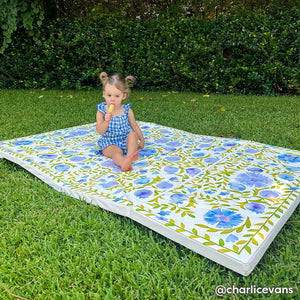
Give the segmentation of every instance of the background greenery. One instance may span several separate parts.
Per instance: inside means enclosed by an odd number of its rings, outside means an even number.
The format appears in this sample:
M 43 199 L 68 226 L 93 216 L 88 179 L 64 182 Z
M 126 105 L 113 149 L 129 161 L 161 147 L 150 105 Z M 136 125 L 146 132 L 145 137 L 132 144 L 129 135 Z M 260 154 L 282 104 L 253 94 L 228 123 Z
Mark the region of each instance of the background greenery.
M 89 14 L 85 13 L 81 18 L 74 16 L 53 19 L 49 17 L 42 21 L 44 15 L 35 21 L 39 24 L 30 30 L 21 25 L 11 32 L 11 42 L 0 57 L 0 88 L 34 88 L 89 89 L 99 86 L 98 73 L 103 70 L 110 74 L 117 72 L 127 75 L 131 74 L 137 77 L 136 88 L 142 90 L 168 90 L 225 93 L 260 94 L 271 94 L 300 93 L 300 2 L 295 0 L 294 5 L 280 6 L 270 6 L 257 5 L 268 1 L 255 1 L 251 11 L 246 5 L 243 11 L 238 5 L 242 1 L 235 1 L 235 5 L 226 4 L 214 6 L 219 9 L 214 11 L 210 5 L 200 1 L 204 6 L 199 7 L 195 1 L 183 11 L 183 1 L 167 2 L 164 7 L 155 5 L 158 12 L 151 10 L 148 15 L 138 11 L 125 15 L 126 7 L 131 8 L 131 0 L 124 1 L 124 8 L 117 10 L 112 1 L 111 6 L 97 5 L 91 1 Z M 64 11 L 62 7 L 56 14 L 64 16 Z M 39 11 L 37 3 L 34 11 Z
M 296 210 L 276 237 L 255 269 L 248 277 L 241 276 L 183 247 L 131 220 L 108 212 L 58 192 L 16 164 L 0 159 L 0 299 L 102 299 L 114 300 L 119 299 L 181 299 L 217 299 L 214 289 L 219 285 L 242 287 L 282 287 L 293 288 L 294 294 L 226 295 L 223 299 L 297 299 L 299 294 L 300 262 L 299 258 L 300 248 L 300 210 Z M 140 92 L 133 90 L 129 98 L 137 119 L 166 125 L 204 135 L 236 137 L 300 150 L 300 114 L 299 97 L 267 97 L 227 95 L 163 92 Z M 27 89 L 23 90 L 0 90 L 0 140 L 29 135 L 72 126 L 95 122 L 96 104 L 101 101 L 101 91 L 84 91 Z

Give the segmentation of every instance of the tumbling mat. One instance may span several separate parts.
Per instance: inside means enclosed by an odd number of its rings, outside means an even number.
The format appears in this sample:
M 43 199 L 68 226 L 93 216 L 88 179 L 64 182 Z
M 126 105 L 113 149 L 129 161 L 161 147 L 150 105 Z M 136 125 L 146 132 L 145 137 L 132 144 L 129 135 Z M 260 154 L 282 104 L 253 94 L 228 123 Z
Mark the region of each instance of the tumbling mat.
M 198 135 L 150 123 L 138 122 L 145 137 L 145 149 L 140 151 L 139 159 L 133 165 L 133 172 L 122 172 L 111 160 L 99 155 L 97 147 L 98 135 L 95 130 L 95 123 L 0 142 L 0 156 L 21 166 L 57 190 L 78 199 L 81 199 L 115 213 L 128 217 L 178 243 L 242 275 L 249 275 L 264 254 L 270 244 L 297 206 L 300 200 L 300 151 L 286 149 L 249 141 Z

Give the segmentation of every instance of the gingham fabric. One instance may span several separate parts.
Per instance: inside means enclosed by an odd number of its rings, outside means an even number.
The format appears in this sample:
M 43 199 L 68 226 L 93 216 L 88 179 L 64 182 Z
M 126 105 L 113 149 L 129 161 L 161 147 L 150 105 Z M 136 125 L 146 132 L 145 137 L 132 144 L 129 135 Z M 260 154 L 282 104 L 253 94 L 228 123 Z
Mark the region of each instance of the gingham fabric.
M 99 150 L 102 152 L 102 150 L 111 145 L 116 145 L 121 148 L 125 155 L 127 150 L 126 143 L 128 135 L 132 130 L 128 120 L 128 114 L 131 104 L 126 104 L 128 105 L 123 104 L 124 110 L 124 115 L 120 116 L 113 116 L 108 126 L 107 130 L 101 137 L 98 141 Z M 105 105 L 106 107 L 106 102 L 102 102 L 97 105 L 97 109 L 102 113 L 106 114 Z

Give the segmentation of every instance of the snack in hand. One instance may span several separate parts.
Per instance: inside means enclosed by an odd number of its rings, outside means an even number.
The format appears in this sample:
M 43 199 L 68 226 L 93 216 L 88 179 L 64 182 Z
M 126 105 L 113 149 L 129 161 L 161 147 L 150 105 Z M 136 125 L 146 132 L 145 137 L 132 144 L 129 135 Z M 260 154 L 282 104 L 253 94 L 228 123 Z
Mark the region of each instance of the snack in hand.
M 114 109 L 114 104 L 111 104 L 109 107 L 108 112 L 112 114 Z

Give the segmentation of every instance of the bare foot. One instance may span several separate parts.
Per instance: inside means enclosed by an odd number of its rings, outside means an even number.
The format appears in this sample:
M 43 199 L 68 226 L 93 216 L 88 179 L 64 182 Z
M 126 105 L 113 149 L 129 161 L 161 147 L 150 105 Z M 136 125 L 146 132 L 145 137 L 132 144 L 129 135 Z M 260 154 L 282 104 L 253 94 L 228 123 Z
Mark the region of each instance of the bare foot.
M 130 160 L 131 158 L 133 162 L 134 161 L 138 159 L 139 154 L 139 150 L 137 150 L 137 151 L 133 153 L 133 154 L 129 156 Z
M 125 158 L 125 159 L 122 165 L 121 170 L 124 171 L 131 171 L 132 169 L 131 163 L 136 160 L 138 159 L 139 151 L 137 151 L 135 152 L 129 156 Z

